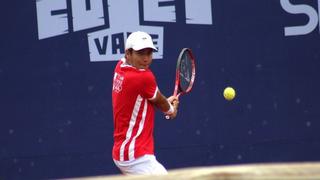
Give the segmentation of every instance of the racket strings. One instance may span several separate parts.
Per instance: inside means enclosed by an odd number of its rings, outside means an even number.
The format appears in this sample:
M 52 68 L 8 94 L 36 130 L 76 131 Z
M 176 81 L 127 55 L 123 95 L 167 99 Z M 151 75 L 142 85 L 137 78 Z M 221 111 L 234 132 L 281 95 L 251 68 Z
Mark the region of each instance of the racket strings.
M 191 83 L 193 74 L 193 69 L 192 60 L 190 56 L 186 51 L 183 55 L 180 64 L 180 74 L 179 72 L 180 80 L 180 86 L 181 90 L 185 92 L 189 87 Z

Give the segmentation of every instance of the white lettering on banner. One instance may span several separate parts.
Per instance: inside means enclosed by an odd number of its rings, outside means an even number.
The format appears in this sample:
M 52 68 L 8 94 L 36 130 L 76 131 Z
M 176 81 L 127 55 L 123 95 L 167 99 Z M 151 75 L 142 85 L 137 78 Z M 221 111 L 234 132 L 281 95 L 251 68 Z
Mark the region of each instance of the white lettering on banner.
M 90 56 L 91 61 L 98 61 L 115 60 L 119 60 L 124 55 L 125 49 L 125 40 L 131 32 L 133 32 L 142 29 L 150 34 L 153 38 L 155 45 L 159 50 L 153 54 L 153 59 L 161 59 L 163 55 L 163 27 L 162 27 L 139 26 L 139 29 L 132 27 L 123 28 L 119 27 L 116 29 L 111 28 L 106 30 L 96 31 L 98 32 L 89 33 L 88 36 Z
M 195 1 L 198 3 L 194 3 L 194 0 L 187 0 L 185 1 L 186 11 L 186 22 L 189 24 L 212 24 L 212 19 L 211 4 L 211 0 L 199 0 Z M 200 12 L 202 13 L 199 13 Z
M 36 4 L 37 10 L 38 33 L 39 40 L 40 39 L 42 39 L 68 33 L 68 22 L 67 15 L 66 11 L 62 11 L 66 9 L 67 5 L 65 0 L 37 0 Z
M 144 13 L 144 20 L 148 21 L 165 22 L 176 22 L 176 16 L 175 11 L 176 13 L 175 6 L 173 5 L 167 3 L 169 2 L 174 2 L 174 0 L 144 0 L 144 9 L 143 7 Z M 162 3 L 166 2 L 167 4 L 168 5 L 160 5 L 162 1 Z
M 93 28 L 105 26 L 106 18 L 109 22 L 108 28 L 88 33 L 88 40 L 90 56 L 90 61 L 111 61 L 118 60 L 124 55 L 125 49 L 125 40 L 131 32 L 139 30 L 148 32 L 152 36 L 155 45 L 159 50 L 153 54 L 155 59 L 159 59 L 163 58 L 163 47 L 164 31 L 163 27 L 159 25 L 155 26 L 151 26 L 141 25 L 140 19 L 146 22 L 154 22 L 173 23 L 177 22 L 176 13 L 177 0 L 108 0 L 107 6 L 104 0 L 70 0 L 67 7 L 67 0 L 36 0 L 37 9 L 38 27 L 39 39 L 43 39 L 65 34 L 71 31 L 78 31 Z M 212 25 L 212 19 L 211 0 L 185 0 L 185 24 L 195 24 Z M 108 11 L 108 17 L 105 16 Z
M 297 5 L 291 4 L 289 0 L 280 0 L 280 3 L 283 9 L 287 12 L 291 14 L 305 14 L 308 16 L 309 20 L 307 24 L 305 25 L 297 26 L 285 27 L 284 30 L 285 36 L 289 36 L 304 35 L 309 33 L 313 31 L 317 26 L 318 22 L 320 19 L 320 17 L 315 9 L 311 6 L 304 4 L 295 4 Z M 318 0 L 318 7 L 319 6 L 320 0 Z
M 152 36 L 155 41 L 154 43 L 159 50 L 153 54 L 153 58 L 157 59 L 161 59 L 163 55 L 163 27 L 141 26 L 139 24 L 139 7 L 137 2 L 133 0 L 126 0 L 125 7 L 123 5 L 124 1 L 114 0 L 109 0 L 109 14 L 110 28 L 108 29 L 98 31 L 88 34 L 90 57 L 91 61 L 95 61 L 116 60 L 120 59 L 123 55 L 125 51 L 125 40 L 130 33 L 142 29 L 147 32 Z M 123 9 L 120 12 L 119 9 Z
M 73 27 L 74 31 L 77 31 L 87 29 L 104 25 L 104 13 L 103 4 L 101 0 L 72 0 L 72 7 L 73 23 Z

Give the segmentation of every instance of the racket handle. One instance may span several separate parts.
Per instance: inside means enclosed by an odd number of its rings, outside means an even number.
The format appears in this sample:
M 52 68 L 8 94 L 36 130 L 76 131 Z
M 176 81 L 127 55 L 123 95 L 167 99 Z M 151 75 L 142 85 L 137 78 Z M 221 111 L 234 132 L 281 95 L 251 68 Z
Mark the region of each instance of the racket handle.
M 165 117 L 166 119 L 170 119 L 170 118 L 167 114 Z

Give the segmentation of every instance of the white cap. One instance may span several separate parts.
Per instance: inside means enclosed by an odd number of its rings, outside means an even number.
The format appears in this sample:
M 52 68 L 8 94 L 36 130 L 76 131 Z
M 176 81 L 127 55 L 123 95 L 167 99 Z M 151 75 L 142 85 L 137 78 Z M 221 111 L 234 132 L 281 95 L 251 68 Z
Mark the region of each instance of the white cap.
M 157 49 L 154 45 L 151 37 L 148 33 L 140 31 L 136 31 L 136 32 L 131 33 L 127 39 L 126 42 L 125 48 L 126 50 L 131 48 L 136 51 L 146 48 L 151 48 L 155 50 L 157 50 Z

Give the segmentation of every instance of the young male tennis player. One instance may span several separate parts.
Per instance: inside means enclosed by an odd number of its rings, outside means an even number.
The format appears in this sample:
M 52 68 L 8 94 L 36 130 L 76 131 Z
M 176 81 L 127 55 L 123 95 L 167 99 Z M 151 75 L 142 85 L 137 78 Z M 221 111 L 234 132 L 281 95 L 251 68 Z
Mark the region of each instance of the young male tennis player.
M 152 62 L 152 55 L 154 50 L 157 50 L 153 43 L 151 36 L 144 32 L 138 31 L 130 34 L 126 41 L 125 48 L 125 57 L 119 60 L 115 68 L 114 74 L 112 94 L 112 98 L 114 122 L 114 143 L 112 156 L 116 165 L 123 174 L 167 174 L 167 170 L 156 159 L 154 152 L 154 140 L 153 136 L 155 107 L 159 109 L 172 119 L 176 117 L 179 102 L 177 97 L 173 96 L 167 98 L 160 92 L 153 73 L 149 67 Z

